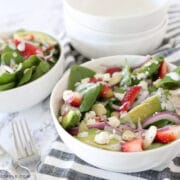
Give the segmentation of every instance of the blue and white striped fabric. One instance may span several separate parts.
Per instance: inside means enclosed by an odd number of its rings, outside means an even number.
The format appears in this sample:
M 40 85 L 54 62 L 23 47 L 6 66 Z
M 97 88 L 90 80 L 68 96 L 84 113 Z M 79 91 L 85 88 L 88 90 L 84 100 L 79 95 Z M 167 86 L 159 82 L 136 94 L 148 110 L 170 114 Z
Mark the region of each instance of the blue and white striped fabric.
M 166 168 L 161 171 L 150 170 L 142 172 L 136 173 L 117 173 L 103 170 L 95 167 L 83 161 L 73 154 L 66 146 L 59 137 L 52 145 L 49 155 L 46 158 L 44 162 L 39 169 L 39 180 L 55 180 L 59 179 L 78 180 L 98 180 L 102 179 L 117 180 L 135 180 L 137 179 L 160 180 L 164 179 L 165 180 L 169 179 L 174 180 L 180 180 L 180 157 L 176 157 Z M 169 23 L 167 32 L 161 47 L 155 51 L 150 54 L 154 55 L 161 54 L 167 57 L 167 61 L 174 62 L 180 66 L 180 4 L 176 1 L 178 3 L 171 5 L 169 12 Z M 89 60 L 80 54 L 70 45 L 70 41 L 66 37 L 65 33 L 61 35 L 61 38 L 65 48 L 66 61 L 68 65 L 67 68 L 68 68 L 75 63 L 79 64 Z

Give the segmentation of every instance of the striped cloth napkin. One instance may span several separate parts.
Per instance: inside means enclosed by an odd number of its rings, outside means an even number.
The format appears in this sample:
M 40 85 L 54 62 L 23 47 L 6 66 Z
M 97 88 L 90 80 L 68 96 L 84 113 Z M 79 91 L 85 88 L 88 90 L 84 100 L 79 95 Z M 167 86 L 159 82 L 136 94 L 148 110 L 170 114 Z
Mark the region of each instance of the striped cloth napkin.
M 171 179 L 172 180 L 180 180 L 180 157 L 177 157 L 165 168 L 162 167 L 161 171 L 154 170 L 150 170 L 136 173 L 117 173 L 104 170 L 100 169 L 89 164 L 80 159 L 69 150 L 59 137 L 58 137 L 56 141 L 52 144 L 51 149 L 43 164 L 39 168 L 39 180 L 55 180 L 59 179 L 78 180 L 98 180 L 102 179 L 117 180 L 133 180 L 137 179 L 160 180 L 164 179 L 165 180 Z M 169 10 L 169 20 L 168 29 L 165 37 L 161 47 L 155 51 L 150 54 L 155 55 L 161 54 L 165 56 L 169 62 L 173 62 L 180 66 L 180 5 L 176 0 L 177 4 L 172 4 Z M 89 59 L 84 57 L 70 45 L 70 41 L 66 38 L 66 34 L 64 32 L 61 37 L 65 50 L 65 55 L 68 69 L 74 63 L 80 64 L 89 60 Z

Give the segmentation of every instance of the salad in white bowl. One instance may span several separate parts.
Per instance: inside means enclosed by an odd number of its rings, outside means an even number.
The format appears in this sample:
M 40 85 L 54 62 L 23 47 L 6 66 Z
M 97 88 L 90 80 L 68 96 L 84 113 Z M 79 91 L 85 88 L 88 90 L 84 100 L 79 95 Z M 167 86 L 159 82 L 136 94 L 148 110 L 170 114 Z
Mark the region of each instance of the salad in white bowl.
M 0 112 L 10 112 L 10 113 L 23 110 L 28 108 L 40 102 L 48 96 L 51 92 L 54 86 L 62 74 L 64 68 L 63 49 L 59 40 L 55 38 L 48 34 L 41 32 L 25 30 L 19 30 L 21 31 L 4 32 L 0 32 Z
M 90 163 L 102 168 L 115 171 L 126 172 L 137 172 L 166 164 L 179 153 L 178 147 L 172 155 L 170 152 L 179 145 L 180 131 L 179 99 L 180 83 L 180 67 L 178 67 L 168 64 L 162 56 L 156 57 L 128 56 L 115 56 L 102 58 L 85 63 L 83 66 L 75 65 L 71 67 L 70 71 L 66 73 L 56 86 L 51 97 L 51 110 L 57 130 L 65 143 L 81 158 Z M 168 153 L 160 162 L 157 157 L 162 153 Z M 133 162 L 141 160 L 142 164 L 134 166 Z

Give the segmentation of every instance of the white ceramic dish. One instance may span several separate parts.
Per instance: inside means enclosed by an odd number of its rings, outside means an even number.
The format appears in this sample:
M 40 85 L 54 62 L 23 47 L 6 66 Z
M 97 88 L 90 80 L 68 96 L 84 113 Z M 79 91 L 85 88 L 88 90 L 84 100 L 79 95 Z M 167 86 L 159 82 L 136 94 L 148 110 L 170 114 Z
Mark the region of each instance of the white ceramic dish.
M 141 0 L 111 0 L 113 1 L 105 0 L 85 0 L 87 1 L 79 0 L 65 0 L 65 10 L 80 23 L 95 30 L 112 33 L 120 33 L 122 34 L 142 32 L 157 26 L 162 20 L 166 16 L 169 3 L 169 0 L 145 0 L 147 1 Z
M 39 78 L 25 85 L 15 88 L 9 90 L 3 91 L 0 92 L 0 112 L 9 112 L 7 113 L 23 110 L 32 106 L 40 102 L 48 96 L 51 92 L 54 86 L 63 73 L 64 68 L 64 64 L 63 49 L 61 45 L 61 43 L 59 43 L 61 53 L 59 59 L 55 65 L 51 68 L 51 70 Z M 12 33 L 1 33 L 0 36 L 2 37 L 6 37 L 10 35 Z
M 65 12 L 64 14 L 65 19 L 65 23 L 67 31 L 70 34 L 76 34 L 77 37 L 81 36 L 80 37 L 83 39 L 87 39 L 88 37 L 90 42 L 91 41 L 98 42 L 96 41 L 105 42 L 119 42 L 123 40 L 127 40 L 138 39 L 139 37 L 143 37 L 148 36 L 154 33 L 163 27 L 163 25 L 167 22 L 168 18 L 166 15 L 161 22 L 155 27 L 153 27 L 153 28 L 143 32 L 127 34 L 115 33 L 107 33 L 95 30 L 77 22 L 68 12 Z
M 167 22 L 167 18 L 163 25 L 158 29 L 152 33 L 142 36 L 144 35 L 139 35 L 139 37 L 137 37 L 126 39 L 123 38 L 115 41 L 106 40 L 105 37 L 103 40 L 99 40 L 95 41 L 95 38 L 83 35 L 83 33 L 79 32 L 73 31 L 67 27 L 67 31 L 69 36 L 71 40 L 72 45 L 81 53 L 85 56 L 91 58 L 96 58 L 104 56 L 109 56 L 121 54 L 136 54 L 143 55 L 148 54 L 152 51 L 159 47 L 165 35 L 166 30 L 168 21 Z
M 170 161 L 177 156 L 180 152 L 179 145 L 180 147 L 180 140 L 177 140 L 170 144 L 156 149 L 140 152 L 131 153 L 115 152 L 103 150 L 95 147 L 90 146 L 81 142 L 73 137 L 63 129 L 63 127 L 59 124 L 58 120 L 58 116 L 59 110 L 62 104 L 62 96 L 63 92 L 67 87 L 68 79 L 69 75 L 69 71 L 67 71 L 60 80 L 55 87 L 52 93 L 50 101 L 50 107 L 55 126 L 57 130 L 59 135 L 69 148 L 79 157 L 89 163 L 103 169 L 119 172 L 137 172 L 146 170 L 151 169 L 161 169 L 167 166 Z M 113 56 L 111 57 L 106 57 L 93 60 L 83 64 L 83 66 L 90 68 L 96 71 L 100 71 L 109 66 L 111 67 L 117 65 L 123 65 L 126 59 L 130 65 L 136 66 L 142 63 L 147 59 L 143 56 Z

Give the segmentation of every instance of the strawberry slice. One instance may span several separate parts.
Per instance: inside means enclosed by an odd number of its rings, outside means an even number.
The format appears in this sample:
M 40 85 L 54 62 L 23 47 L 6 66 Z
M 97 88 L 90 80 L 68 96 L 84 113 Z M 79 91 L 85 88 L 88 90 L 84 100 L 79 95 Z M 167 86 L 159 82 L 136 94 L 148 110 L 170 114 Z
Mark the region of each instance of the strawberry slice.
M 133 86 L 129 88 L 129 89 L 124 96 L 121 102 L 122 104 L 120 108 L 120 112 L 124 112 L 128 111 L 131 106 L 137 97 L 140 93 L 142 89 L 142 88 L 143 87 L 139 86 L 135 85 L 137 86 Z
M 13 39 L 13 41 L 16 45 L 18 49 L 18 46 L 23 46 L 19 49 L 21 49 L 20 52 L 23 57 L 27 58 L 33 55 L 37 55 L 41 57 L 42 55 L 43 57 L 43 51 L 41 49 L 34 45 L 30 43 L 25 42 L 21 42 L 21 41 L 17 39 Z
M 26 58 L 27 58 L 33 55 L 37 55 L 42 56 L 43 54 L 43 53 L 40 49 L 33 45 L 29 43 L 25 43 L 25 47 L 24 51 L 21 51 L 21 55 L 25 57 Z
M 113 68 L 108 68 L 106 71 L 106 73 L 108 73 L 112 75 L 112 74 L 116 72 L 120 72 L 122 70 L 118 67 L 111 67 Z
M 89 79 L 89 82 L 92 83 L 96 83 L 102 81 L 102 79 L 101 78 L 97 78 L 93 77 Z
M 161 143 L 166 144 L 171 142 L 177 139 L 176 133 L 172 130 L 175 128 L 170 128 L 167 130 L 158 130 L 158 131 L 155 138 L 156 141 Z
M 82 97 L 83 96 L 79 93 L 77 92 L 72 92 L 71 94 L 66 101 L 66 102 L 72 106 L 77 107 L 79 107 L 81 103 Z
M 102 88 L 100 96 L 104 98 L 109 98 L 113 97 L 114 93 L 113 95 L 113 91 L 111 87 L 112 86 L 107 85 L 103 85 Z
M 121 144 L 121 150 L 124 152 L 139 152 L 143 151 L 142 146 L 143 148 L 143 142 L 142 138 L 137 138 L 130 141 L 128 141 L 126 142 Z
M 170 71 L 169 68 L 169 67 L 166 61 L 164 60 L 161 64 L 161 65 L 159 69 L 158 74 L 159 78 L 162 78 L 160 79 L 164 78 L 165 75 Z

